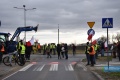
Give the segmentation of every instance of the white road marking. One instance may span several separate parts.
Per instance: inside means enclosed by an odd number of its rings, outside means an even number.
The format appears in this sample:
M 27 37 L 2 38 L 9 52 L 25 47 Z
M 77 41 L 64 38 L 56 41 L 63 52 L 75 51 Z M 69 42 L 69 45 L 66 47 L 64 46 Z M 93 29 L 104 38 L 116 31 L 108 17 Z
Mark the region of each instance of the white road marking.
M 108 64 L 99 64 L 94 66 L 98 67 L 108 66 Z M 110 66 L 112 65 L 109 65 L 109 67 Z
M 8 76 L 1 80 L 5 80 L 18 72 L 20 71 L 17 71 L 12 74 Z
M 50 70 L 48 71 L 57 71 L 58 69 L 58 64 L 51 64 Z
M 30 64 L 25 67 L 19 70 L 20 71 L 25 71 L 33 65 L 34 64 Z
M 35 71 L 39 68 L 39 67 L 39 65 L 32 70 Z
M 68 71 L 68 67 L 66 66 L 65 65 L 65 70 Z
M 71 64 L 69 64 L 68 67 L 69 71 L 74 71 L 74 70 Z
M 43 65 L 36 70 L 38 71 L 42 71 L 43 67 L 44 69 L 45 64 Z
M 72 64 L 69 64 L 67 67 L 65 64 L 65 70 L 68 71 L 74 71 L 73 66 L 72 68 Z
M 120 64 L 120 62 L 111 62 L 108 64 Z

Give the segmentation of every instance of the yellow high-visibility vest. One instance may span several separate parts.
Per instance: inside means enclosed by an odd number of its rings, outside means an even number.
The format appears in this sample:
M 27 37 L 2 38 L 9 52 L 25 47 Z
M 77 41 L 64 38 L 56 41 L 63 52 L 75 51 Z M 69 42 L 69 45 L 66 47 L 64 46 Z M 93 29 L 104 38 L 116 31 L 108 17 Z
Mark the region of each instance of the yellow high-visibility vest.
M 22 48 L 21 53 L 21 54 L 25 54 L 25 49 L 26 49 L 24 45 L 21 45 Z

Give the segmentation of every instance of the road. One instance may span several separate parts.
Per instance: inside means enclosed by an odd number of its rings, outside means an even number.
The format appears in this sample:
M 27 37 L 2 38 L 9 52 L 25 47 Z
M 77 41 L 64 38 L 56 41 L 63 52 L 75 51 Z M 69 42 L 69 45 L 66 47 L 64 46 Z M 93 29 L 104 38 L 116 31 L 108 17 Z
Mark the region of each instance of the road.
M 52 58 L 46 58 L 46 55 L 38 55 L 34 56 L 35 59 L 29 64 L 13 73 L 7 76 L 3 79 L 1 80 L 97 80 L 95 76 L 93 76 L 91 72 L 89 70 L 88 71 L 86 67 L 82 65 L 82 63 L 77 64 L 75 63 L 80 62 L 83 57 L 84 56 L 78 55 L 75 56 L 69 55 L 69 59 L 68 60 L 64 59 L 59 59 L 58 61 L 57 55 L 52 55 Z

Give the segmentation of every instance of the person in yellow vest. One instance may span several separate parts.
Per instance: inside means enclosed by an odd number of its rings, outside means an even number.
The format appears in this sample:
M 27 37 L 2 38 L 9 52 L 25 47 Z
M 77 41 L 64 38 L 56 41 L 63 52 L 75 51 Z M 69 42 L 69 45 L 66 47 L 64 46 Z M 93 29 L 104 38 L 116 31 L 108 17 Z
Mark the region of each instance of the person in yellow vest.
M 24 44 L 22 43 L 21 42 L 20 51 L 21 63 L 23 66 L 25 63 L 25 51 L 26 49 Z
M 51 58 L 52 57 L 50 51 L 50 44 L 48 44 L 48 46 L 46 48 L 47 58 Z
M 89 49 L 89 42 L 86 43 L 85 51 L 87 62 L 86 66 L 89 65 L 90 65 L 90 57 L 88 49 Z
M 95 52 L 95 57 L 97 60 L 98 56 L 98 44 L 95 44 L 94 46 L 96 54 Z
M 36 54 L 37 50 L 35 43 L 32 47 L 33 50 L 33 54 Z
M 23 44 L 23 40 L 20 40 L 17 45 L 17 49 L 19 56 L 20 54 L 20 47 L 22 42 Z
M 56 45 L 54 44 L 52 44 L 53 55 L 56 55 Z
M 50 44 L 50 54 L 52 54 L 53 50 L 53 46 L 52 45 L 54 44 L 50 43 L 49 46 Z
M 41 53 L 41 47 L 40 43 L 38 43 L 37 48 L 38 48 L 38 52 Z
M 91 66 L 94 66 L 94 64 L 95 52 L 94 46 L 91 42 L 90 46 L 89 50 L 88 48 L 90 57 Z

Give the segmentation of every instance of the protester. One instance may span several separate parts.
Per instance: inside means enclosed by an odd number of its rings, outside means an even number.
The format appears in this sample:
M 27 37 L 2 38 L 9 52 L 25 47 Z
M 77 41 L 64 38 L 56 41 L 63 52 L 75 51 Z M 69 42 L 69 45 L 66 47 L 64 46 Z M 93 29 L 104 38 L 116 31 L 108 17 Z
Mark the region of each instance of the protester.
M 46 52 L 47 44 L 44 44 L 43 47 L 43 55 L 46 55 Z
M 52 47 L 53 55 L 56 55 L 56 45 L 54 44 L 52 44 Z
M 120 42 L 119 40 L 117 47 L 118 57 L 120 62 Z
M 48 44 L 47 49 L 46 47 L 47 58 L 51 58 L 52 57 L 50 51 L 50 44 Z
M 64 58 L 65 50 L 64 42 L 63 44 L 62 42 L 61 51 L 62 58 Z
M 26 60 L 30 60 L 31 50 L 32 52 L 32 46 L 30 42 L 26 42 L 26 46 L 25 44 L 26 49 L 25 54 Z
M 116 57 L 117 45 L 116 43 L 113 43 L 113 47 L 112 51 L 113 55 L 113 58 L 117 58 Z
M 94 60 L 95 56 L 95 51 L 94 46 L 91 42 L 90 46 L 89 50 L 88 48 L 90 57 L 91 65 L 92 66 L 94 66 L 94 62 L 95 64 Z
M 7 51 L 9 55 L 9 59 L 10 65 L 8 66 L 12 66 L 12 57 L 14 54 L 17 55 L 17 49 L 15 43 L 11 42 L 10 42 L 8 46 Z
M 76 53 L 76 48 L 75 44 L 72 44 L 72 47 L 73 57 Z
M 65 53 L 65 59 L 68 59 L 68 48 L 67 44 L 64 45 Z
M 61 53 L 61 48 L 60 44 L 57 44 L 57 47 L 58 59 L 61 59 L 61 56 L 60 51 Z
M 38 52 L 41 53 L 41 46 L 39 42 L 37 46 L 38 46 L 37 49 L 38 47 Z
M 98 44 L 96 44 L 98 43 L 94 44 L 95 52 L 95 59 L 98 59 Z
M 87 62 L 87 64 L 85 65 L 90 65 L 90 61 L 89 48 L 89 42 L 86 43 L 85 51 Z
M 20 48 L 22 42 L 23 44 L 23 40 L 20 40 L 17 45 L 18 54 L 20 55 Z
M 22 43 L 24 42 L 21 42 L 20 51 L 21 63 L 23 66 L 25 63 L 25 51 L 26 49 L 24 44 Z
M 2 45 L 0 41 L 0 65 L 2 62 L 2 53 L 1 48 L 2 50 Z
M 101 55 L 103 58 L 104 55 L 105 46 L 104 48 L 104 42 L 102 42 L 101 45 Z

